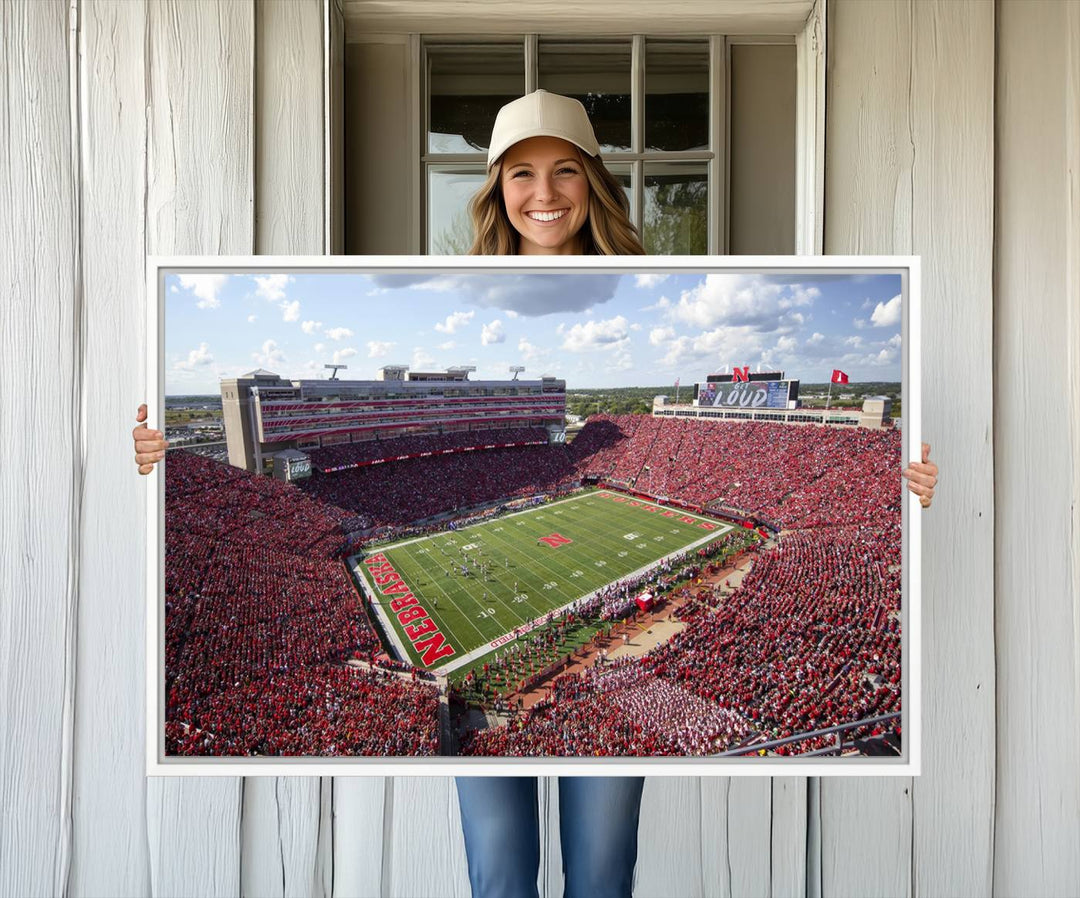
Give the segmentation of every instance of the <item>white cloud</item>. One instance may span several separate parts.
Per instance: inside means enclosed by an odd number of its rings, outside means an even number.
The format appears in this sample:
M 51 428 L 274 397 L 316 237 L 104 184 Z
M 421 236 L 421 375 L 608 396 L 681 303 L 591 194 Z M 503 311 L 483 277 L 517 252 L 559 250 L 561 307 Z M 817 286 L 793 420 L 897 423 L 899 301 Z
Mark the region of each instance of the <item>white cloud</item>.
M 519 317 L 519 313 L 512 309 L 507 309 L 504 313 L 506 317 L 511 319 L 515 319 Z
M 283 313 L 283 320 L 286 322 L 291 322 L 299 320 L 300 314 L 300 304 L 298 300 L 288 302 L 283 302 L 279 305 Z
M 476 312 L 471 311 L 467 312 L 459 311 L 451 314 L 446 318 L 445 322 L 435 323 L 435 330 L 441 333 L 451 334 L 455 333 L 471 321 Z
M 564 349 L 576 352 L 610 348 L 625 343 L 629 338 L 628 321 L 621 315 L 611 319 L 589 321 L 574 325 L 565 332 Z
M 902 298 L 899 293 L 886 303 L 878 303 L 875 308 L 871 316 L 871 321 L 875 327 L 881 327 L 894 326 L 900 322 L 902 309 L 901 304 Z
M 353 333 L 350 329 L 343 327 L 338 327 L 336 328 L 332 328 L 325 331 L 325 336 L 334 341 L 340 341 L 352 337 Z
M 639 288 L 647 289 L 655 286 L 667 279 L 668 275 L 660 273 L 643 273 L 634 275 L 635 286 Z
M 435 366 L 435 359 L 421 347 L 414 347 L 411 363 L 411 368 L 416 371 L 429 370 Z
M 454 340 L 448 340 L 444 342 L 437 345 L 441 351 L 448 351 L 454 349 L 457 345 Z
M 199 300 L 196 304 L 198 308 L 218 308 L 220 304 L 219 294 L 226 284 L 229 276 L 222 274 L 180 274 L 179 279 L 182 287 L 192 292 Z
M 284 353 L 273 339 L 267 339 L 259 350 L 251 354 L 260 367 L 269 369 L 285 363 L 286 359 Z
M 547 355 L 547 351 L 529 342 L 526 337 L 520 337 L 518 344 L 518 351 L 523 361 L 528 362 L 532 362 L 542 360 Z
M 250 323 L 254 323 L 257 319 L 257 315 L 252 314 L 247 317 L 247 321 Z
M 902 345 L 902 339 L 900 334 L 895 334 L 888 342 L 890 346 L 898 348 Z
M 174 368 L 180 370 L 186 370 L 190 371 L 196 368 L 211 364 L 214 360 L 206 342 L 202 342 L 198 348 L 189 351 L 187 359 L 176 362 Z
M 322 322 L 312 320 L 308 320 L 301 323 L 301 327 L 304 333 L 307 334 L 312 335 L 319 332 L 322 327 Z
M 324 351 L 326 345 L 320 342 L 313 345 L 314 351 L 320 354 Z
M 667 312 L 672 319 L 701 328 L 713 327 L 719 324 L 744 325 L 751 324 L 771 330 L 781 310 L 780 299 L 784 286 L 765 282 L 753 276 L 735 276 L 728 274 L 711 274 L 693 288 L 682 292 L 677 303 Z
M 173 293 L 178 293 L 179 291 L 178 287 L 174 284 L 170 286 L 170 292 Z
M 675 332 L 673 328 L 667 327 L 656 327 L 651 330 L 649 336 L 649 343 L 654 346 L 659 346 L 674 338 Z
M 355 348 L 347 347 L 335 351 L 333 355 L 333 364 L 341 364 L 344 360 L 357 355 L 359 353 Z
M 853 322 L 854 326 L 858 329 L 863 329 L 867 327 L 868 323 L 865 319 L 854 319 Z
M 481 343 L 486 346 L 505 342 L 506 336 L 501 320 L 496 319 L 482 327 Z
M 683 336 L 671 341 L 668 351 L 663 360 L 666 365 L 703 364 L 715 371 L 722 363 L 726 371 L 728 365 L 745 365 L 762 353 L 762 335 L 751 326 L 723 327 L 702 333 L 695 337 Z
M 785 336 L 780 338 L 777 342 L 775 349 L 778 353 L 784 354 L 792 352 L 797 347 L 797 342 L 795 338 L 789 336 Z
M 863 341 L 861 336 L 854 335 L 849 337 L 844 340 L 844 344 L 850 346 L 857 348 L 863 345 Z
M 368 353 L 368 358 L 384 358 L 397 343 L 387 341 L 373 341 L 367 341 Z
M 253 276 L 256 286 L 256 294 L 268 301 L 277 302 L 284 300 L 286 295 L 285 291 L 286 285 L 294 280 L 289 274 L 273 274 L 264 276 Z
M 821 343 L 824 338 L 824 335 L 818 332 L 814 332 L 811 337 L 806 340 L 806 345 L 816 345 Z

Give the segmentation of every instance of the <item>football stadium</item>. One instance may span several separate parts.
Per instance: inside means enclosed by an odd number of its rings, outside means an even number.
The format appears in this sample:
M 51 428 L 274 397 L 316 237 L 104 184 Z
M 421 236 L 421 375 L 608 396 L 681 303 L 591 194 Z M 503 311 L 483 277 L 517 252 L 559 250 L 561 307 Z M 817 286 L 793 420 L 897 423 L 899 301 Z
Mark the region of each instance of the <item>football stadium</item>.
M 468 368 L 421 372 L 388 365 L 375 381 L 289 380 L 262 369 L 220 382 L 229 464 L 178 448 L 167 455 L 165 615 L 166 750 L 169 755 L 314 756 L 651 756 L 896 754 L 901 749 L 900 435 L 886 397 L 870 397 L 857 409 L 803 409 L 796 382 L 777 372 L 708 375 L 683 404 L 657 395 L 650 414 L 595 414 L 568 440 L 565 381 L 555 379 L 472 380 Z

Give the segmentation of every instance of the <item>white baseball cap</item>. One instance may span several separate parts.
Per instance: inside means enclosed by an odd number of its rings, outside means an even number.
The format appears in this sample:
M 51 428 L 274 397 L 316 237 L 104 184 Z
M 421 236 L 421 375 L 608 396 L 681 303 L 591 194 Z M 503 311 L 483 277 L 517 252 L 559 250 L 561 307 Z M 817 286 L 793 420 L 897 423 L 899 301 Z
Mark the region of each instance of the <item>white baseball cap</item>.
M 487 161 L 489 169 L 508 148 L 525 139 L 537 136 L 548 136 L 560 138 L 570 142 L 589 155 L 596 156 L 600 148 L 584 106 L 576 99 L 548 92 L 541 89 L 510 102 L 499 110 L 493 127 Z

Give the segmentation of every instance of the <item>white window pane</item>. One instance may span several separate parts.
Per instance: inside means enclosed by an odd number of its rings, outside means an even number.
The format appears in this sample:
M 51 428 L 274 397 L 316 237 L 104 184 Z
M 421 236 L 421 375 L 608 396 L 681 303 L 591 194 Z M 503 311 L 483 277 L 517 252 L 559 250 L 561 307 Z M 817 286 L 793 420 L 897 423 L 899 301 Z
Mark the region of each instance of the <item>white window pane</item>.
M 707 254 L 708 210 L 707 172 L 705 163 L 647 163 L 644 170 L 644 245 L 647 253 L 658 255 L 687 254 Z
M 485 167 L 481 166 L 431 167 L 428 172 L 428 255 L 461 255 L 467 253 L 473 238 L 472 227 L 467 208 L 468 202 L 486 179 Z
M 645 76 L 645 147 L 647 151 L 709 150 L 709 46 L 707 41 L 648 41 L 646 45 Z
M 616 42 L 577 42 L 541 40 L 538 46 L 538 86 L 542 89 L 576 98 L 585 106 L 603 153 L 629 150 L 631 146 L 631 43 L 629 39 Z
M 523 43 L 487 44 L 448 46 L 435 45 L 427 47 L 428 75 L 429 128 L 426 144 L 428 153 L 486 152 L 497 111 L 506 103 L 524 94 L 525 88 Z

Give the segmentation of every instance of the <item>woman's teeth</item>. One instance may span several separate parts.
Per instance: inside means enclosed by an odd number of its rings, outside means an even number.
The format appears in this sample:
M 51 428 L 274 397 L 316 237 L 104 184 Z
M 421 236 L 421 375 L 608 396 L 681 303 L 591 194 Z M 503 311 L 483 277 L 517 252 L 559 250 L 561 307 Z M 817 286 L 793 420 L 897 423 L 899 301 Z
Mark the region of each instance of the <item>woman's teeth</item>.
M 563 216 L 566 212 L 566 210 L 558 210 L 560 211 L 545 212 L 533 211 L 526 214 L 530 217 L 535 220 L 544 222 L 553 221 Z

